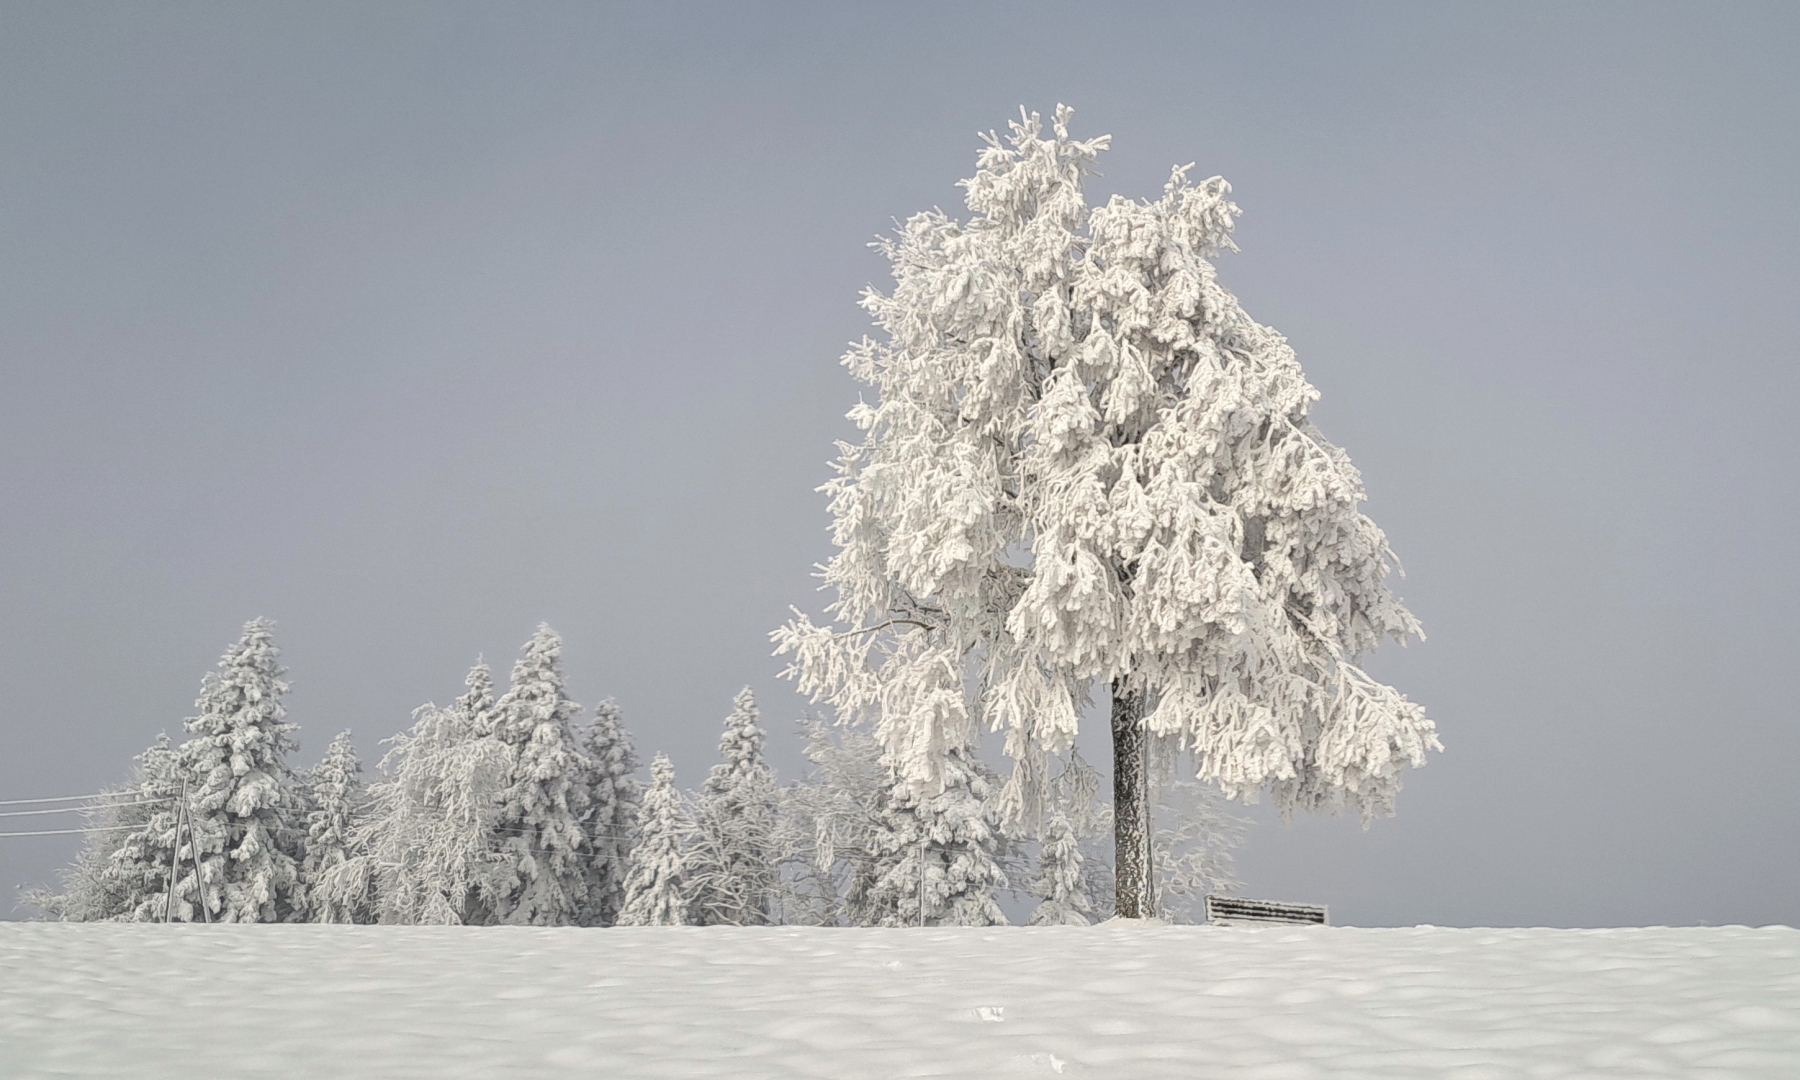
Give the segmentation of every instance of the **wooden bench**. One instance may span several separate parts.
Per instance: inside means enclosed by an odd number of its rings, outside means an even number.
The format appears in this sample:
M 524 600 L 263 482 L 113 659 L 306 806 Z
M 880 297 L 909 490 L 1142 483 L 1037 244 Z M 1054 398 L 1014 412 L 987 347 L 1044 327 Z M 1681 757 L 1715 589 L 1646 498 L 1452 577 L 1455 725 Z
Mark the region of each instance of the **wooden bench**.
M 1300 904 L 1207 895 L 1204 899 L 1206 921 L 1211 924 L 1224 925 L 1250 925 L 1273 924 L 1298 925 L 1329 925 L 1327 905 Z

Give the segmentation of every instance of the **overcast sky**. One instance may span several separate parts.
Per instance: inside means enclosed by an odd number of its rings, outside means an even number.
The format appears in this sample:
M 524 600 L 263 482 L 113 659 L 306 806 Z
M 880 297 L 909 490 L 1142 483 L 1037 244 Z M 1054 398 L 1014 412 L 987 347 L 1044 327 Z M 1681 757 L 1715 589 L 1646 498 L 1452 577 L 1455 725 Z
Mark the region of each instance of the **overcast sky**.
M 1785 4 L 1277 5 L 84 4 L 5 2 L 0 16 L 0 799 L 81 794 L 121 780 L 134 754 L 190 714 L 201 676 L 252 616 L 277 619 L 306 765 L 345 727 L 371 762 L 420 702 L 450 699 L 479 653 L 503 672 L 540 619 L 562 631 L 576 700 L 618 699 L 645 755 L 667 750 L 686 785 L 702 779 L 735 690 L 753 685 L 787 776 L 800 762 L 790 725 L 806 705 L 777 676 L 765 637 L 792 604 L 818 609 L 809 567 L 829 554 L 820 484 L 859 388 L 835 361 L 867 324 L 854 299 L 885 267 L 864 244 L 898 217 L 958 199 L 983 129 L 1068 101 L 1077 136 L 1114 135 L 1091 195 L 1154 196 L 1173 163 L 1226 176 L 1246 214 L 1221 276 L 1256 317 L 1288 335 L 1323 397 L 1315 418 L 1353 456 L 1408 576 L 1396 583 L 1430 640 L 1376 656 L 1371 669 L 1429 707 L 1448 750 L 1408 779 L 1396 819 L 1259 821 L 1240 860 L 1247 895 L 1332 903 L 1334 921 L 1364 924 L 1800 923 L 1800 725 L 1796 725 L 1796 343 L 1800 338 L 1800 7 Z M 0 840 L 0 885 L 47 880 L 74 853 L 73 837 Z

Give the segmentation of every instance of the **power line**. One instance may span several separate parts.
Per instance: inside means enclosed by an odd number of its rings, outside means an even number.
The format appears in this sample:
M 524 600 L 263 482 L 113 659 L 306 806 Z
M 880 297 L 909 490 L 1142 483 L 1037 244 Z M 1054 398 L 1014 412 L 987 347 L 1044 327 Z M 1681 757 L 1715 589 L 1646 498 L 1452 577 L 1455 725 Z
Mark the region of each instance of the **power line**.
M 76 796 L 30 799 L 10 800 L 0 801 L 0 806 L 19 805 L 53 802 L 93 801 L 118 796 L 122 793 L 110 792 L 99 793 Z M 126 791 L 125 795 L 132 794 Z
M 20 811 L 0 812 L 0 818 L 86 812 L 121 807 L 158 804 L 169 801 L 168 797 L 160 798 L 143 799 L 127 802 L 106 803 L 50 809 Z
M 21 832 L 0 832 L 0 838 L 58 835 L 67 835 L 138 829 L 143 827 L 136 825 L 119 826 Z

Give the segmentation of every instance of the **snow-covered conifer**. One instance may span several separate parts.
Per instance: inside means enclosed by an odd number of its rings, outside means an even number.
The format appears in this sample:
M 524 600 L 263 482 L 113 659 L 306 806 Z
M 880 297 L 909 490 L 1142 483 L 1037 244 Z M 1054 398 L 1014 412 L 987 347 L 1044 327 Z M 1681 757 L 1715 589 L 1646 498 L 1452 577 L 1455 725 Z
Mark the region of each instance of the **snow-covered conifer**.
M 629 926 L 684 925 L 689 923 L 683 861 L 689 829 L 680 791 L 676 788 L 674 767 L 666 755 L 658 754 L 652 763 L 650 788 L 644 793 L 639 838 L 631 853 L 624 905 L 617 922 Z
M 287 689 L 269 621 L 257 618 L 246 625 L 241 639 L 227 650 L 215 671 L 206 674 L 196 706 L 200 713 L 184 722 L 191 738 L 177 750 L 180 771 L 191 783 L 192 829 L 199 848 L 201 901 L 215 922 L 279 922 L 305 916 L 306 901 L 297 870 L 305 839 L 304 799 L 286 757 L 295 747 L 281 700 Z
M 697 925 L 759 925 L 769 922 L 780 884 L 776 849 L 775 782 L 764 756 L 765 734 L 758 724 L 759 712 L 747 686 L 736 697 L 720 742 L 720 762 L 713 767 L 694 807 L 693 832 L 685 864 L 690 899 L 689 918 Z
M 868 853 L 872 860 L 874 879 L 856 904 L 864 925 L 897 926 L 939 925 L 956 926 L 1004 925 L 1007 921 L 993 894 L 1009 884 L 998 862 L 1007 842 L 989 800 L 992 785 L 979 762 L 959 751 L 950 752 L 941 772 L 942 789 L 921 798 L 919 787 L 892 774 L 879 826 L 870 832 Z
M 514 667 L 509 690 L 493 705 L 494 735 L 513 755 L 511 784 L 504 797 L 498 823 L 498 848 L 519 880 L 516 893 L 505 900 L 498 914 L 500 922 L 525 925 L 567 925 L 579 921 L 585 908 L 588 870 L 587 836 L 581 824 L 588 808 L 587 762 L 576 740 L 574 721 L 581 707 L 566 697 L 560 664 L 561 638 L 546 624 L 541 624 Z
M 465 693 L 457 698 L 453 707 L 454 718 L 470 737 L 493 734 L 495 715 L 495 703 L 492 672 L 485 660 L 479 658 L 465 678 Z
M 1078 839 L 1066 815 L 1060 810 L 1053 810 L 1048 815 L 1040 849 L 1039 870 L 1032 889 L 1042 900 L 1029 919 L 1029 925 L 1090 925 L 1092 912 L 1085 883 L 1083 857 Z
M 1116 893 L 1112 859 L 1114 845 L 1112 804 L 1103 794 L 1104 781 L 1098 772 L 1081 754 L 1078 748 L 1071 748 L 1064 766 L 1049 782 L 1047 804 L 1053 813 L 1062 813 L 1081 848 L 1082 883 L 1090 912 L 1095 919 L 1110 917 L 1114 910 Z
M 311 905 L 310 917 L 317 922 L 357 922 L 366 912 L 334 903 L 330 891 L 322 888 L 326 873 L 351 858 L 356 818 L 366 800 L 361 764 L 347 731 L 339 734 L 330 744 L 321 763 L 307 775 L 307 841 L 299 877 Z
M 1206 893 L 1230 892 L 1240 884 L 1233 871 L 1234 857 L 1250 821 L 1227 813 L 1225 797 L 1212 785 L 1181 776 L 1165 765 L 1152 772 L 1152 815 L 1155 843 L 1151 866 L 1156 882 L 1157 916 L 1169 921 L 1194 921 Z M 1112 807 L 1102 793 L 1103 779 L 1075 748 L 1061 771 L 1049 781 L 1049 814 L 1064 815 L 1080 850 L 1080 876 L 1090 918 L 1111 917 L 1116 899 L 1113 862 Z
M 1047 135 L 1035 113 L 988 140 L 966 189 L 967 222 L 935 210 L 913 216 L 881 248 L 893 264 L 894 292 L 867 291 L 862 302 L 886 337 L 854 345 L 843 362 L 878 398 L 851 411 L 865 438 L 842 448 L 828 491 L 838 550 L 822 576 L 837 594 L 822 626 L 799 614 L 773 636 L 805 693 L 830 702 L 846 722 L 870 717 L 900 777 L 933 792 L 982 726 L 1003 732 L 1014 770 L 1000 801 L 1010 821 L 1037 820 L 1049 756 L 1071 746 L 1091 688 L 1109 688 L 1116 783 L 1119 912 L 1135 918 L 1155 911 L 1146 874 L 1149 741 L 1191 753 L 1196 775 L 1246 799 L 1269 787 L 1284 809 L 1353 806 L 1365 816 L 1391 809 L 1401 772 L 1439 744 L 1423 709 L 1361 671 L 1357 659 L 1384 638 L 1405 639 L 1419 626 L 1384 584 L 1393 560 L 1382 531 L 1360 511 L 1363 483 L 1345 453 L 1327 441 L 1307 417 L 1316 394 L 1281 335 L 1255 322 L 1219 283 L 1211 258 L 1230 243 L 1237 209 L 1222 178 L 1193 183 L 1176 168 L 1159 200 L 1088 206 L 1081 186 L 1108 139 L 1072 140 L 1060 106 Z
M 618 705 L 610 698 L 596 706 L 594 718 L 581 734 L 581 747 L 587 758 L 588 810 L 584 824 L 589 850 L 586 902 L 580 923 L 587 926 L 609 926 L 615 923 L 623 906 L 633 833 L 636 829 L 642 785 L 633 777 L 640 766 Z
M 759 724 L 760 713 L 751 690 L 747 685 L 733 698 L 733 712 L 726 718 L 719 746 L 720 762 L 712 767 L 703 789 L 707 796 L 727 797 L 746 780 L 764 780 L 771 775 L 764 753 L 766 736 Z

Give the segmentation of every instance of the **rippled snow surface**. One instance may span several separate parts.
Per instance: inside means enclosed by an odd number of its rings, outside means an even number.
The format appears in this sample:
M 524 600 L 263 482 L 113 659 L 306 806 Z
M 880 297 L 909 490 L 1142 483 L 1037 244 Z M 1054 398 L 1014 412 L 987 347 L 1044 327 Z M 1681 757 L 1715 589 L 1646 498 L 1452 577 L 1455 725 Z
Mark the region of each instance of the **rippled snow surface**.
M 1552 930 L 1165 927 L 897 930 L 786 928 L 491 929 L 309 926 L 237 927 L 0 924 L 0 1076 L 13 1077 L 347 1078 L 562 1077 L 987 1077 L 1027 1074 L 1120 1078 L 1467 1080 L 1580 1077 L 1800 1078 L 1800 931 L 1783 928 Z

